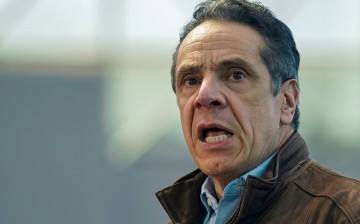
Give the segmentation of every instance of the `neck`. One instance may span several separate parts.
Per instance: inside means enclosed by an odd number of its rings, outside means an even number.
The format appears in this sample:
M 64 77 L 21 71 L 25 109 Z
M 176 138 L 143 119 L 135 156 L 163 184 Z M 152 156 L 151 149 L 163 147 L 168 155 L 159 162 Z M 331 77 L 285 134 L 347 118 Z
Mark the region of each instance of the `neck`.
M 223 193 L 225 188 L 231 181 L 235 179 L 236 178 L 228 178 L 226 179 L 222 179 L 222 181 L 216 181 L 218 180 L 214 179 L 214 185 L 216 193 L 218 200 L 221 200 L 223 197 Z

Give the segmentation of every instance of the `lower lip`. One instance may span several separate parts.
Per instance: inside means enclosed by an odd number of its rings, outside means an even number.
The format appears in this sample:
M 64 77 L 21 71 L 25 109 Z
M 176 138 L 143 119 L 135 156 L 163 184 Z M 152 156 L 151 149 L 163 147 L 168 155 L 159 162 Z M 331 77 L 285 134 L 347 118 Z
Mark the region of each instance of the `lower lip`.
M 202 149 L 209 150 L 218 150 L 223 149 L 230 144 L 231 141 L 233 137 L 233 135 L 232 134 L 229 138 L 223 141 L 215 143 L 207 143 L 203 141 L 200 141 L 200 146 Z

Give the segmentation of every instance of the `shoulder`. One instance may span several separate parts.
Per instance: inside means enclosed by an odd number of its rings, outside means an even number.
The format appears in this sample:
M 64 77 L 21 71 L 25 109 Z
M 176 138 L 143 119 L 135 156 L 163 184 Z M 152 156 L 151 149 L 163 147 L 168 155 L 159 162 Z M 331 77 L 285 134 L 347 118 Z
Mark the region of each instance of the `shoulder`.
M 331 195 L 335 194 L 338 195 L 342 192 L 352 192 L 360 194 L 360 181 L 343 175 L 329 168 L 328 168 L 321 164 L 311 160 L 308 166 L 301 174 L 297 179 L 297 182 L 306 187 L 312 190 L 313 193 L 318 194 L 326 194 Z
M 310 162 L 306 169 L 297 177 L 294 181 L 298 186 L 308 193 L 316 197 L 320 197 L 331 201 L 333 205 L 337 207 L 346 213 L 350 214 L 353 218 L 360 219 L 360 181 L 347 177 L 312 160 Z

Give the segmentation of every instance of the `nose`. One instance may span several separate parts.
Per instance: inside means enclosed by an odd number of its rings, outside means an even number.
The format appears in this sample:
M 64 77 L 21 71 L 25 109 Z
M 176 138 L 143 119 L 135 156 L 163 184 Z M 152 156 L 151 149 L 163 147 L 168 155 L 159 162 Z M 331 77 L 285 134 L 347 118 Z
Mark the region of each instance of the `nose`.
M 226 105 L 226 99 L 223 93 L 221 85 L 218 80 L 210 79 L 203 79 L 197 95 L 194 102 L 195 106 L 195 108 L 224 108 Z

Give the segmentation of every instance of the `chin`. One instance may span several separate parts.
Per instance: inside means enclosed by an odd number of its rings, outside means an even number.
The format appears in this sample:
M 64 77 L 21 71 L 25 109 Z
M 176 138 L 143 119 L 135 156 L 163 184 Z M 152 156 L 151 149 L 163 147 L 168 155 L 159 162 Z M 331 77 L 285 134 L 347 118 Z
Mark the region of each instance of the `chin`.
M 223 161 L 208 161 L 206 164 L 202 163 L 203 164 L 199 164 L 200 170 L 203 170 L 201 171 L 209 176 L 213 176 L 224 175 L 234 172 L 233 168 L 227 163 Z

